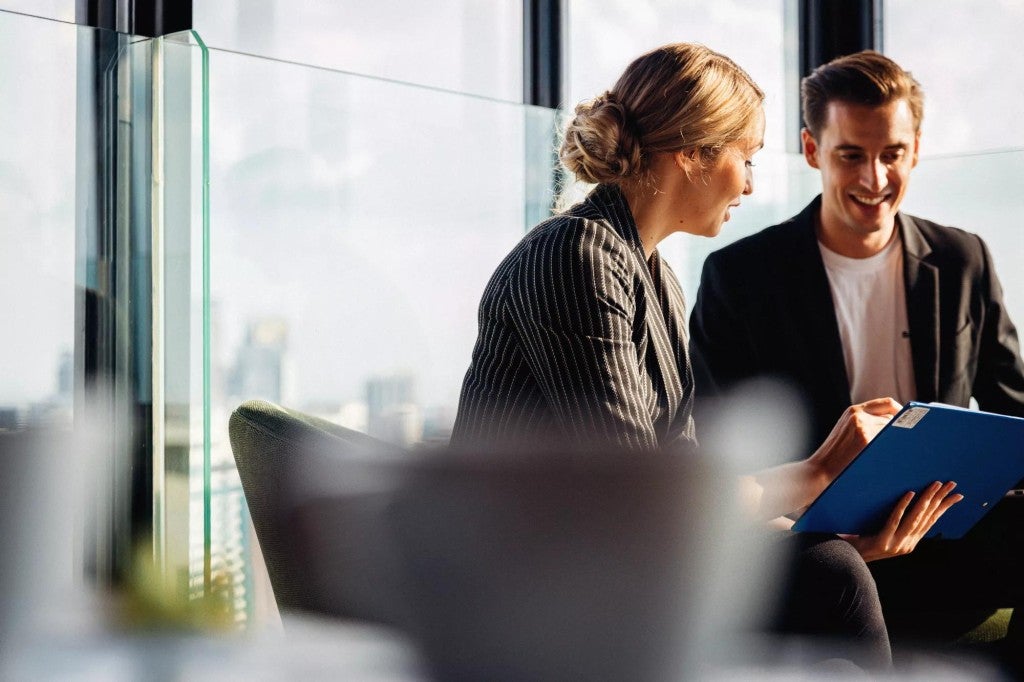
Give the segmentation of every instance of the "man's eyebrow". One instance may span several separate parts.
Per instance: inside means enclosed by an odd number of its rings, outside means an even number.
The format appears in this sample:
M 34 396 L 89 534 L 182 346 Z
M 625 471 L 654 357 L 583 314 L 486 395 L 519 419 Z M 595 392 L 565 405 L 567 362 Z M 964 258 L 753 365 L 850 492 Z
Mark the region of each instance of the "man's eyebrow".
M 835 146 L 833 149 L 837 151 L 862 151 L 865 149 L 861 146 L 850 144 L 841 144 Z M 899 142 L 884 146 L 885 150 L 893 150 L 898 149 L 902 150 L 909 149 L 909 144 L 905 142 Z

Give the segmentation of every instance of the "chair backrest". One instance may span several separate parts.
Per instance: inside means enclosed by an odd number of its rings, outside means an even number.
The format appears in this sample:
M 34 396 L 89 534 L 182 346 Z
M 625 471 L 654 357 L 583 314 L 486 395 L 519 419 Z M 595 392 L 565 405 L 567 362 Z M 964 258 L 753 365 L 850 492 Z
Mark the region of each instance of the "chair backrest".
M 294 473 L 303 466 L 303 459 L 315 452 L 331 452 L 342 458 L 348 453 L 379 447 L 381 443 L 366 435 L 337 425 L 322 419 L 264 401 L 252 400 L 242 404 L 232 414 L 229 421 L 230 442 L 243 489 L 278 605 L 282 609 L 295 608 L 318 611 L 324 610 L 323 600 L 319 598 L 300 557 L 294 554 L 295 538 L 290 522 L 292 504 L 295 498 Z

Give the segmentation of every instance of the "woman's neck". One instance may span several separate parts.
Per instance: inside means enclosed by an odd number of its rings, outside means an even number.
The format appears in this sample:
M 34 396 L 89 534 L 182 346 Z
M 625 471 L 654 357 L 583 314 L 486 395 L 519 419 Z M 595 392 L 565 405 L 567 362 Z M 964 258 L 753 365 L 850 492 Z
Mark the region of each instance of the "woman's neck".
M 645 255 L 645 259 L 649 259 L 661 241 L 673 231 L 665 226 L 671 225 L 667 199 L 667 195 L 654 187 L 640 188 L 633 188 L 623 190 L 635 223 Z

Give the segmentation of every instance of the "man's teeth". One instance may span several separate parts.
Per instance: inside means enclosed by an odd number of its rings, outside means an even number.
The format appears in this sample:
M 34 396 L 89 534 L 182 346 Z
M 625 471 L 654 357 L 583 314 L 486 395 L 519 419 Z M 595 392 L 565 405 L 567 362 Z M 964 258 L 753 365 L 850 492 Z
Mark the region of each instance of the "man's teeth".
M 877 205 L 884 201 L 888 197 L 885 195 L 878 197 L 867 197 L 858 195 L 854 195 L 854 198 L 858 201 L 865 204 L 873 206 Z

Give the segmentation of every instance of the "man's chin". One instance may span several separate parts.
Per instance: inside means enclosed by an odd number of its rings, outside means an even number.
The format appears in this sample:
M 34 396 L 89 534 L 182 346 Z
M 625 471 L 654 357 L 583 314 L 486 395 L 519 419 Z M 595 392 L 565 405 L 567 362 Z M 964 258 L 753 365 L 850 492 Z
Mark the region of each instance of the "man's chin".
M 895 223 L 895 212 L 886 206 L 884 210 L 870 211 L 862 210 L 860 205 L 855 205 L 854 210 L 848 212 L 848 224 L 855 231 L 866 235 L 889 230 Z

